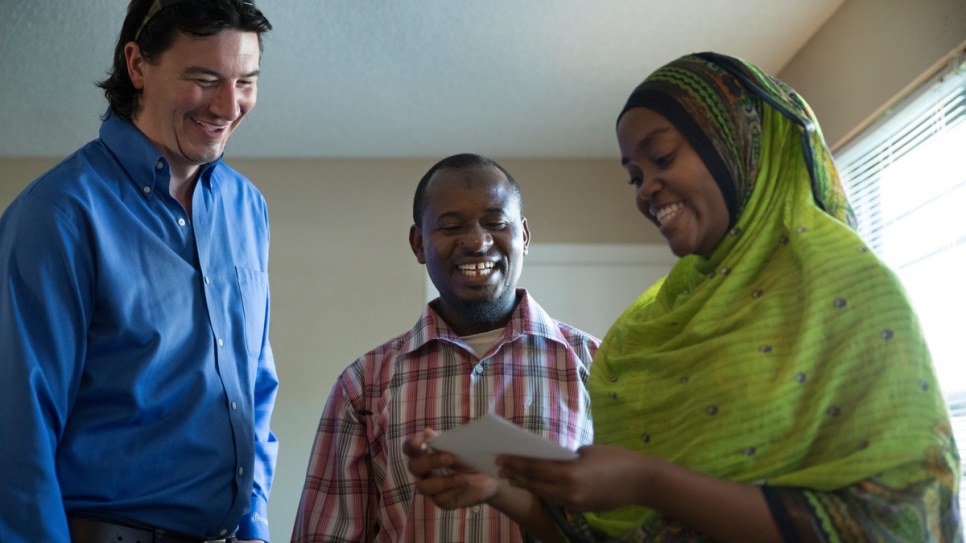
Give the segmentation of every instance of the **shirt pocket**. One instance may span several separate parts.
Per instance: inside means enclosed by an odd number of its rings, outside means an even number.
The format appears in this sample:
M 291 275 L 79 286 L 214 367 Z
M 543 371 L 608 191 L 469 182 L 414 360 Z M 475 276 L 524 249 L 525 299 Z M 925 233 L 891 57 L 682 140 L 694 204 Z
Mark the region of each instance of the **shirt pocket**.
M 266 328 L 269 289 L 268 274 L 257 270 L 236 266 L 236 277 L 240 293 L 241 294 L 246 344 L 249 356 L 256 358 L 260 356 Z

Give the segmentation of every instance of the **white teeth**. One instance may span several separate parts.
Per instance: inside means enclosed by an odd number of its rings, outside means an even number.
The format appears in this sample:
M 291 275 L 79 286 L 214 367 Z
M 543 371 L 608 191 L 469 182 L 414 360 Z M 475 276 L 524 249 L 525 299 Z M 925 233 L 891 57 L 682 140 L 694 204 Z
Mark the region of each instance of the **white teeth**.
M 494 263 L 490 262 L 484 262 L 486 263 L 468 264 L 460 265 L 459 268 L 462 273 L 468 276 L 476 276 L 478 275 L 483 276 L 488 275 L 493 271 Z
M 223 126 L 212 125 L 201 121 L 196 119 L 192 119 L 195 123 L 203 127 L 204 128 L 211 130 L 220 130 L 224 128 Z
M 679 210 L 683 208 L 683 205 L 679 203 L 676 203 L 663 207 L 656 212 L 655 217 L 660 224 L 662 225 L 668 220 L 676 214 Z

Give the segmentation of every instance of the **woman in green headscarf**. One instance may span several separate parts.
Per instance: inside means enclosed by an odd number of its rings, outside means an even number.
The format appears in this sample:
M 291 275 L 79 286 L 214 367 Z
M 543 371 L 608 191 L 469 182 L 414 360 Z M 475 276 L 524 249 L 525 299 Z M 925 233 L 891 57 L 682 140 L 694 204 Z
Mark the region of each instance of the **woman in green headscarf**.
M 448 509 L 483 501 L 501 509 L 542 540 L 613 541 L 963 541 L 958 508 L 959 459 L 928 351 L 916 318 L 895 275 L 871 253 L 853 230 L 854 218 L 812 111 L 793 90 L 745 61 L 713 53 L 684 56 L 653 73 L 633 92 L 618 120 L 617 130 L 623 163 L 637 189 L 637 208 L 659 228 L 679 260 L 668 276 L 645 292 L 613 325 L 592 364 L 590 385 L 596 444 L 578 450 L 580 458 L 567 463 L 501 456 L 503 484 L 473 472 L 444 475 L 430 470 L 456 465 L 452 454 L 416 452 L 430 430 L 410 440 L 410 470 L 420 478 L 417 489 Z

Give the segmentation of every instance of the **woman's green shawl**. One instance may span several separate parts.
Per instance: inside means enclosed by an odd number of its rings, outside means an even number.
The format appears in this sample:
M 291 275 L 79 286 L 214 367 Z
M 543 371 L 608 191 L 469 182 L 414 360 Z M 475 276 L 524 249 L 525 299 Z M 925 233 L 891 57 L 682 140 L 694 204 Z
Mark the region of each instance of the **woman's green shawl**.
M 766 102 L 741 114 L 748 123 L 760 123 L 750 144 L 736 146 L 758 156 L 736 158 L 751 166 L 752 179 L 737 179 L 739 186 L 752 185 L 734 227 L 711 255 L 682 257 L 667 276 L 644 293 L 612 326 L 592 364 L 590 385 L 597 444 L 617 445 L 722 479 L 744 483 L 835 490 L 871 477 L 896 488 L 935 477 L 954 488 L 958 481 L 959 460 L 927 347 L 914 313 L 896 276 L 873 254 L 847 224 L 851 213 L 830 157 L 810 109 L 791 89 L 740 60 L 724 57 L 740 67 L 748 79 L 798 118 L 795 123 Z M 591 524 L 615 536 L 649 522 L 659 513 L 643 508 L 633 507 L 585 516 Z M 681 81 L 682 72 L 701 71 L 703 80 L 731 77 L 720 66 L 694 54 L 657 71 L 647 81 Z M 740 101 L 729 95 L 732 80 L 715 89 L 683 89 L 726 110 Z M 805 120 L 813 129 L 807 140 L 817 171 L 810 175 L 801 144 Z

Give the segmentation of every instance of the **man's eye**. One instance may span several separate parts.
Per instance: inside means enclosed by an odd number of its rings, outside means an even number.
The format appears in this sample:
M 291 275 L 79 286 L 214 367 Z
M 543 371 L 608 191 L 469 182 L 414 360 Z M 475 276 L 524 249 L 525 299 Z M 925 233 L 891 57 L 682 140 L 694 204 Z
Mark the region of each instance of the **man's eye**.
M 211 79 L 196 79 L 196 80 L 200 85 L 205 86 L 211 86 L 217 83 L 217 80 Z
M 637 177 L 633 177 L 629 180 L 629 184 L 635 186 L 635 187 L 639 187 L 642 185 L 643 181 L 643 177 L 639 176 L 635 176 Z
M 501 230 L 506 228 L 508 223 L 500 221 L 498 222 L 487 223 L 487 227 L 488 229 L 497 230 Z

